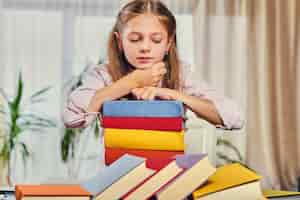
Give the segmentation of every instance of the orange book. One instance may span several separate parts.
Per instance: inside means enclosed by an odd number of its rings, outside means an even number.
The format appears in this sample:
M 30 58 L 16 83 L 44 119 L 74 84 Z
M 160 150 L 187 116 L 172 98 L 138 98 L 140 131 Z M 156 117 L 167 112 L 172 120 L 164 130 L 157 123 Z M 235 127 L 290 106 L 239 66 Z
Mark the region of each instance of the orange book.
M 91 194 L 84 189 L 79 185 L 16 185 L 15 190 L 16 196 L 16 200 L 49 200 L 55 198 L 55 200 L 65 200 L 69 199 L 80 200 L 89 200 L 91 196 Z

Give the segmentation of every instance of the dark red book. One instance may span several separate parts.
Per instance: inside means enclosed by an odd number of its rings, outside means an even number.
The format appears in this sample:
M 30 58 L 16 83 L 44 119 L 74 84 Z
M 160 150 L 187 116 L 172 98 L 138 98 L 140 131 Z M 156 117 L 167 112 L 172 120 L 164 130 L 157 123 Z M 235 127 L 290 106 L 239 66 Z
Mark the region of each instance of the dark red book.
M 105 164 L 108 165 L 109 165 L 119 158 L 125 154 L 129 154 L 146 158 L 147 159 L 157 158 L 158 159 L 164 159 L 173 158 L 176 156 L 174 155 L 184 154 L 184 152 L 182 151 L 169 151 L 149 150 L 137 150 L 129 149 L 113 148 L 105 147 Z
M 181 131 L 183 128 L 183 119 L 180 117 L 110 117 L 104 116 L 102 120 L 102 126 L 105 128 L 109 128 L 130 129 L 135 129 L 152 130 L 173 131 Z
M 163 174 L 158 173 L 163 170 L 169 170 L 171 171 L 173 169 L 169 167 L 170 164 L 170 167 L 175 161 L 176 163 L 176 157 L 172 157 L 174 158 L 150 158 L 146 160 L 146 167 L 155 171 L 154 174 L 153 174 L 144 180 L 138 185 L 134 187 L 124 195 L 121 199 L 124 200 L 129 196 L 136 190 L 138 189 L 154 177 L 157 178 Z M 170 176 L 172 176 L 171 180 L 173 177 L 178 176 L 179 173 L 183 172 L 183 171 L 181 168 L 180 171 L 172 171 L 177 173 L 178 174 L 174 173 Z M 170 180 L 168 176 L 167 180 L 168 183 Z M 153 195 L 149 194 L 148 194 L 150 198 Z M 165 182 L 162 184 L 166 184 Z M 168 169 L 168 167 L 170 168 L 171 169 Z M 145 200 L 144 196 L 143 197 Z M 165 175 L 167 175 L 166 173 Z

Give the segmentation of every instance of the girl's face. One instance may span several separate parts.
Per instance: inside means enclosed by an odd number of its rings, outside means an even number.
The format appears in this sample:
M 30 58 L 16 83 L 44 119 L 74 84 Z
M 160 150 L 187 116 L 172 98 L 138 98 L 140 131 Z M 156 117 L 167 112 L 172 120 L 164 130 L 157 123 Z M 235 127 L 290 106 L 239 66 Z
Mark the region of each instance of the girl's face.
M 150 67 L 154 64 L 158 62 L 162 61 L 166 53 L 169 50 L 171 42 L 168 38 L 168 34 L 166 29 L 155 15 L 151 14 L 143 14 L 129 20 L 125 26 L 121 34 L 115 33 L 118 39 L 119 48 L 121 48 L 125 55 L 129 63 L 138 69 L 144 69 Z

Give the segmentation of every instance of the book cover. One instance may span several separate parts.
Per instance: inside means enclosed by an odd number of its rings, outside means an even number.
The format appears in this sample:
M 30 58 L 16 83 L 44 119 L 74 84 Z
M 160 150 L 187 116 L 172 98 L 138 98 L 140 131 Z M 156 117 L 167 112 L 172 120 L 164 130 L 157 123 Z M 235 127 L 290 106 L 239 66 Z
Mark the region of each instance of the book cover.
M 145 162 L 145 159 L 139 157 L 126 154 L 116 161 L 111 165 L 107 167 L 102 169 L 97 175 L 88 180 L 81 183 L 81 186 L 87 191 L 91 193 L 93 197 L 96 197 L 103 192 L 110 186 L 114 183 L 116 182 L 127 174 L 134 169 Z
M 215 174 L 210 177 L 209 178 L 207 184 L 206 184 L 195 191 L 193 192 L 193 196 L 194 198 L 198 198 L 207 194 L 220 191 L 229 188 L 258 180 L 262 177 L 251 170 L 237 163 L 233 163 L 235 164 L 230 164 L 222 166 L 217 169 Z M 228 176 L 228 174 L 232 174 L 232 176 Z
M 209 161 L 207 156 L 206 156 L 202 159 L 198 160 L 194 158 L 197 161 L 190 167 L 185 167 L 186 169 L 183 173 L 179 175 L 176 179 L 169 183 L 158 191 L 155 196 L 157 200 L 170 200 L 168 199 L 177 200 L 181 200 L 187 197 L 200 186 L 204 184 L 211 175 L 215 173 L 216 169 Z M 183 164 L 189 162 L 188 157 L 184 157 L 184 155 L 179 155 L 176 157 L 182 157 L 181 161 Z
M 114 101 L 107 101 L 103 103 L 102 112 L 103 116 L 112 116 L 117 117 L 115 116 L 124 117 L 181 117 L 184 115 L 184 111 L 183 107 L 182 102 L 178 101 L 154 100 L 150 100 L 145 101 L 141 100 L 128 100 L 118 100 Z
M 168 163 L 161 168 L 149 179 L 127 194 L 127 195 L 122 198 L 128 200 L 141 199 L 148 199 L 154 195 L 173 181 L 179 178 L 184 174 L 195 167 L 203 159 L 208 157 L 204 154 L 196 154 L 194 155 L 177 155 L 173 161 Z M 151 165 L 155 167 L 156 163 L 160 163 L 158 161 L 152 160 L 152 162 L 149 162 L 148 166 L 151 167 Z
M 129 149 L 117 148 L 113 148 L 105 147 L 105 164 L 108 165 L 109 165 L 122 156 L 126 154 L 128 154 L 145 158 L 145 159 L 158 158 L 171 158 L 176 156 L 177 155 L 184 154 L 184 151 L 170 151 L 150 150 L 141 150 Z
M 253 182 L 252 182 L 236 186 L 237 187 L 233 187 L 217 192 L 211 193 L 207 195 L 194 199 L 195 200 L 197 199 L 202 200 L 213 200 L 226 199 L 239 200 L 237 199 L 246 200 L 261 200 L 265 199 L 265 198 L 262 193 L 260 183 L 260 181 L 255 181 Z
M 15 185 L 16 200 L 34 199 L 39 198 L 49 199 L 53 198 L 60 199 L 74 199 L 87 200 L 90 198 L 91 194 L 79 185 Z
M 183 128 L 183 119 L 180 117 L 112 117 L 104 116 L 102 119 L 102 127 L 107 128 L 128 129 L 134 129 L 151 130 L 172 131 L 181 131 Z
M 144 162 L 129 172 L 121 178 L 112 184 L 108 187 L 102 192 L 95 197 L 95 200 L 104 200 L 119 199 L 127 193 L 133 188 L 134 188 L 145 180 L 153 175 L 156 171 L 153 169 L 149 168 L 146 164 L 146 162 Z
M 295 197 L 295 198 L 299 198 L 300 200 L 300 192 L 292 191 L 275 190 L 274 190 L 268 189 L 270 190 L 263 190 L 263 195 L 267 198 L 274 199 L 278 199 L 291 198 L 291 199 Z

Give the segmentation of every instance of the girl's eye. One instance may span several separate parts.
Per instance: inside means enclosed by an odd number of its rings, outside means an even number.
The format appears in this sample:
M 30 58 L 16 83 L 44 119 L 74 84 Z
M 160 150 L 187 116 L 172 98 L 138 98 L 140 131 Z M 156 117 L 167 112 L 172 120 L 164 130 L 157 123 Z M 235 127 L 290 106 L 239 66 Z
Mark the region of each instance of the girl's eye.
M 154 43 L 158 43 L 157 44 L 161 42 L 161 40 L 159 39 L 154 39 L 152 40 Z
M 130 39 L 130 42 L 138 42 L 139 40 L 139 38 L 133 38 L 135 39 Z

